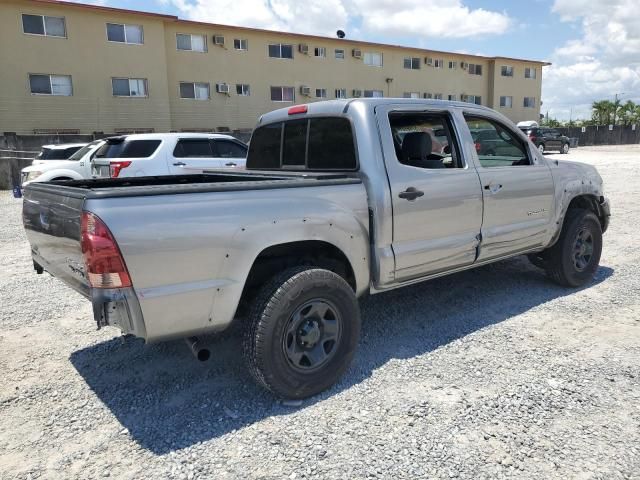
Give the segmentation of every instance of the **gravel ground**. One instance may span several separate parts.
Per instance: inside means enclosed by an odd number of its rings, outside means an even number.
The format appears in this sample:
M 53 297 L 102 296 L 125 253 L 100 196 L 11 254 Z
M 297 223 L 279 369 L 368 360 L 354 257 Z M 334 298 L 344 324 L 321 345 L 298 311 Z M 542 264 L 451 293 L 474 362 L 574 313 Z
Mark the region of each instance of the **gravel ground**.
M 196 362 L 182 342 L 145 346 L 136 340 L 122 340 L 115 329 L 95 330 L 89 303 L 55 279 L 32 272 L 28 246 L 21 225 L 19 201 L 0 191 L 0 478 L 183 478 L 474 478 L 640 478 L 640 188 L 640 146 L 578 148 L 565 158 L 596 164 L 604 178 L 614 215 L 605 243 L 601 266 L 592 285 L 580 290 L 563 289 L 547 281 L 541 272 L 520 258 L 363 300 L 363 336 L 353 365 L 341 383 L 329 391 L 300 405 L 282 405 L 253 384 L 242 364 L 237 334 L 211 340 L 212 359 L 204 365 Z

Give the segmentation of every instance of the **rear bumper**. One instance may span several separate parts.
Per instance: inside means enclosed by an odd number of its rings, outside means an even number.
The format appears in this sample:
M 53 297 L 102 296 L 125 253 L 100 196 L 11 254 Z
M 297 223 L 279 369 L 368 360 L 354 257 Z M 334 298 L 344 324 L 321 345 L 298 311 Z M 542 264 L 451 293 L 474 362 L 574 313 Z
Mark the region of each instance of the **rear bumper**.
M 106 289 L 99 289 L 93 288 L 91 291 L 91 299 L 93 307 L 94 319 L 99 329 L 104 326 L 113 326 L 119 328 L 123 334 L 132 335 L 146 339 L 147 335 L 144 321 L 141 309 L 136 295 L 132 288 Z

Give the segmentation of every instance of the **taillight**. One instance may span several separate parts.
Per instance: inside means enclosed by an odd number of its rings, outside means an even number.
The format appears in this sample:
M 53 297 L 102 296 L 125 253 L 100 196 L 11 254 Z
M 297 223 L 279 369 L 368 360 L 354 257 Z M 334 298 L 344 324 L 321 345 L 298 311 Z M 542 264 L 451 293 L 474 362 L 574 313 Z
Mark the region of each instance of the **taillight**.
M 110 174 L 111 178 L 117 178 L 119 175 L 122 169 L 126 168 L 130 166 L 132 162 L 130 161 L 111 161 L 110 164 Z
M 475 148 L 476 152 L 478 152 L 479 153 L 481 149 L 481 143 L 477 142 L 475 142 Z
M 83 211 L 81 223 L 81 248 L 84 258 L 87 276 L 90 286 L 96 288 L 110 288 L 131 287 L 131 281 L 124 260 L 116 243 L 110 231 L 101 219 L 92 213 Z

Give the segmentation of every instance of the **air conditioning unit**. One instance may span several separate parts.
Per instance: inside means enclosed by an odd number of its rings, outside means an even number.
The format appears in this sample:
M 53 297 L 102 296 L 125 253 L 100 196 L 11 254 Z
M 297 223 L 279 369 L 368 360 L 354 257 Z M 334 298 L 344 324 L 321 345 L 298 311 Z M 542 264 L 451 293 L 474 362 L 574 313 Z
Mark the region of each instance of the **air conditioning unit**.
M 355 58 L 362 58 L 362 51 L 359 49 L 353 49 L 352 52 L 352 56 Z
M 429 66 L 433 66 L 433 59 L 430 57 L 425 57 L 425 64 Z
M 299 44 L 299 52 L 303 54 L 308 55 L 309 51 L 309 46 L 306 44 Z
M 462 69 L 467 69 L 468 67 L 468 63 L 466 62 L 461 62 L 460 65 Z
M 301 95 L 308 96 L 310 95 L 310 92 L 311 90 L 309 86 L 300 86 L 300 91 Z
M 216 35 L 213 37 L 213 41 L 214 45 L 224 46 L 225 42 L 225 40 L 224 36 Z
M 362 96 L 362 90 L 358 89 L 354 89 L 352 92 L 352 96 L 356 98 L 358 98 Z
M 216 85 L 216 89 L 217 93 L 228 94 L 230 90 L 229 87 L 229 85 L 225 83 L 219 83 L 217 84 Z

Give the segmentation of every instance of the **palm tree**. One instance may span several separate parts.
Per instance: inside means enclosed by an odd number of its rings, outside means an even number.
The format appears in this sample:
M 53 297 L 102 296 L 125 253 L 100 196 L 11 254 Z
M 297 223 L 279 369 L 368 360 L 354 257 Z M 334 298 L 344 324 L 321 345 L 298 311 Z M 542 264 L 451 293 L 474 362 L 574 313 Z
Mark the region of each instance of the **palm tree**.
M 606 125 L 610 123 L 612 113 L 614 104 L 608 100 L 601 100 L 599 101 L 594 101 L 592 104 L 592 117 L 594 122 L 598 125 Z
M 624 125 L 627 126 L 633 123 L 636 110 L 637 106 L 633 101 L 629 100 L 625 104 L 620 107 L 620 117 Z

